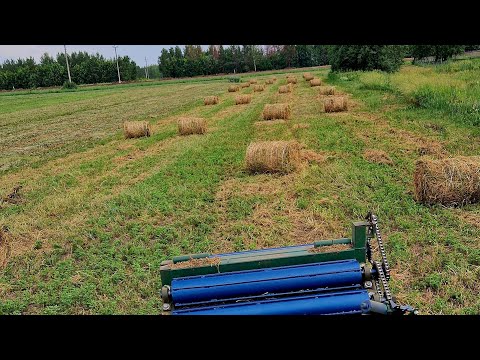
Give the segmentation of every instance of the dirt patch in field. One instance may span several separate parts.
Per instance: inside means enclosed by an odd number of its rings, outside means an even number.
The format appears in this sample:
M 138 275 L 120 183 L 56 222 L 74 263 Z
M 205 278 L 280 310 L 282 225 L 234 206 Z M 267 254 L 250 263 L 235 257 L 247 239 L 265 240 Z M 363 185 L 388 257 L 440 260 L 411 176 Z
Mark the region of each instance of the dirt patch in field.
M 190 268 L 206 266 L 217 267 L 220 265 L 221 259 L 218 257 L 209 257 L 207 258 L 193 258 L 189 260 L 176 263 L 170 265 L 171 269 L 179 269 Z
M 10 256 L 11 250 L 11 245 L 9 233 L 8 229 L 4 226 L 0 226 L 0 268 L 4 267 L 6 264 Z
M 347 244 L 333 244 L 335 245 L 324 246 L 314 247 L 309 249 L 308 252 L 313 253 L 318 253 L 335 252 L 347 250 L 352 248 L 351 245 Z
M 480 214 L 467 212 L 461 211 L 455 211 L 456 214 L 459 219 L 470 225 L 480 229 Z
M 370 162 L 381 164 L 383 164 L 392 165 L 393 163 L 392 159 L 390 157 L 386 152 L 382 150 L 372 149 L 366 149 L 364 153 L 364 159 Z

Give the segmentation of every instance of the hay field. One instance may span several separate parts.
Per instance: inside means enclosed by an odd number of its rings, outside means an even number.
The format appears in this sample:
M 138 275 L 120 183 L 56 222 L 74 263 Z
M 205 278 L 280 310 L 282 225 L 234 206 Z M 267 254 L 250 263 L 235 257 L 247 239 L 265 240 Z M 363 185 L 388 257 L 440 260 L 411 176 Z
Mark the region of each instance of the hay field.
M 284 74 L 262 92 L 253 92 L 253 86 L 229 94 L 226 80 L 168 83 L 149 86 L 122 85 L 88 91 L 50 93 L 41 91 L 20 95 L 0 94 L 0 199 L 21 185 L 12 202 L 0 202 L 0 314 L 66 314 L 159 313 L 161 309 L 159 268 L 161 261 L 183 253 L 235 251 L 312 242 L 316 240 L 350 236 L 351 222 L 362 219 L 370 208 L 378 215 L 392 269 L 391 287 L 399 301 L 418 307 L 423 314 L 480 313 L 480 204 L 471 204 L 461 208 L 421 205 L 414 200 L 413 172 L 419 156 L 468 156 L 480 154 L 480 132 L 475 113 L 468 108 L 478 88 L 479 68 L 474 66 L 454 66 L 442 69 L 405 65 L 398 74 L 356 73 L 328 75 L 328 69 L 307 70 L 349 100 L 348 112 L 323 113 L 323 95 L 300 76 L 306 69 L 288 70 L 299 79 L 290 93 L 278 93 L 279 86 L 287 84 Z M 245 169 L 245 152 L 250 142 L 295 140 L 304 145 L 304 165 L 290 174 L 252 174 Z M 183 117 L 206 118 L 208 131 L 202 135 L 179 136 L 176 122 Z M 151 137 L 123 139 L 123 121 L 148 121 L 152 129 Z M 290 120 L 262 121 L 265 104 L 288 103 L 292 106 Z M 373 161 L 363 154 L 376 150 L 392 161 Z M 235 96 L 251 93 L 251 103 L 235 107 Z M 204 107 L 204 97 L 219 95 L 219 104 Z M 253 77 L 261 83 L 271 75 L 258 73 Z M 458 89 L 448 93 L 444 84 L 458 84 Z M 435 100 L 424 100 L 427 92 L 435 95 Z

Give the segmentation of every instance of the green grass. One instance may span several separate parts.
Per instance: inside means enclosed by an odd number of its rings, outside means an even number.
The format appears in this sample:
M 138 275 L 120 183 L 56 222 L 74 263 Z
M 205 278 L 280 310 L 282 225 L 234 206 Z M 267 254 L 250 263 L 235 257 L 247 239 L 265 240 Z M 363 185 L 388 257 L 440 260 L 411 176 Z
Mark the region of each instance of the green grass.
M 438 142 L 449 154 L 476 155 L 480 147 L 478 126 L 469 121 L 471 115 L 451 112 L 440 106 L 412 104 L 410 97 L 428 83 L 437 94 L 443 91 L 434 84 L 454 83 L 460 88 L 470 81 L 459 71 L 446 74 L 433 68 L 405 65 L 399 73 L 390 75 L 375 72 L 328 75 L 328 69 L 308 70 L 339 90 L 351 94 L 352 106 L 348 113 L 324 114 L 316 91 L 300 77 L 301 68 L 294 71 L 300 79 L 292 94 L 277 94 L 277 88 L 286 82 L 280 71 L 277 82 L 262 93 L 254 93 L 251 104 L 235 106 L 226 81 L 180 82 L 156 86 L 120 86 L 102 90 L 67 93 L 43 93 L 1 98 L 0 128 L 7 131 L 6 139 L 0 139 L 3 169 L 0 173 L 0 194 L 5 194 L 19 183 L 23 184 L 21 203 L 14 205 L 0 205 L 0 225 L 10 228 L 8 243 L 0 244 L 0 263 L 9 248 L 9 261 L 0 271 L 0 314 L 157 314 L 161 310 L 159 268 L 161 261 L 184 253 L 233 251 L 305 243 L 317 240 L 350 236 L 351 221 L 360 220 L 370 208 L 378 214 L 392 268 L 392 289 L 400 301 L 420 308 L 421 313 L 479 313 L 480 245 L 480 208 L 476 205 L 455 209 L 418 205 L 413 198 L 412 176 L 419 143 Z M 307 148 L 325 156 L 325 161 L 307 163 L 300 171 L 287 175 L 251 175 L 244 170 L 245 149 L 252 140 L 300 140 Z M 209 130 L 206 135 L 177 136 L 175 120 L 179 116 L 201 116 L 206 118 Z M 151 138 L 123 140 L 120 125 L 125 119 L 149 120 L 155 129 Z M 267 124 L 260 121 L 264 103 L 291 102 L 292 120 Z M 367 148 L 386 151 L 394 162 L 393 166 L 368 162 L 362 155 Z M 201 101 L 205 95 L 220 95 L 220 104 L 204 107 Z M 459 99 L 468 103 L 468 93 L 458 92 Z

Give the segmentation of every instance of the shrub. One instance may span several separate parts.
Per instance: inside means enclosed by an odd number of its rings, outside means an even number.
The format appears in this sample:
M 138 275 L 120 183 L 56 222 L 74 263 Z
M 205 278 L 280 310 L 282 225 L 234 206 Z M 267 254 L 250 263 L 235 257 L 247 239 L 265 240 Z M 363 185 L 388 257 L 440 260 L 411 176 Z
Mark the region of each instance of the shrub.
M 405 46 L 393 45 L 337 45 L 330 48 L 330 61 L 332 71 L 367 70 L 380 70 L 390 72 L 397 71 L 402 63 L 405 50 Z
M 236 76 L 232 76 L 228 77 L 229 82 L 236 82 L 236 83 L 240 82 L 240 77 Z
M 73 90 L 77 89 L 77 84 L 73 82 L 65 81 L 63 85 L 62 89 L 69 90 Z

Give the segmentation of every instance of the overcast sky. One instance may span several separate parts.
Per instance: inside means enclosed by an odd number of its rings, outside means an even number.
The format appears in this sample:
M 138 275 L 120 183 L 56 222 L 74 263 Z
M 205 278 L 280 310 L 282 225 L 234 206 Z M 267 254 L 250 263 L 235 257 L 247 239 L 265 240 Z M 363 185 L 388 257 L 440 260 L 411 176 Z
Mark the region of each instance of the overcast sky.
M 9 59 L 14 59 L 32 57 L 38 61 L 42 55 L 46 52 L 53 56 L 59 52 L 63 52 L 63 45 L 0 45 L 0 64 Z M 127 55 L 132 59 L 140 66 L 145 66 L 145 56 L 149 65 L 153 64 L 157 64 L 162 48 L 169 48 L 176 45 L 118 45 L 117 52 L 119 56 L 123 56 Z M 99 53 L 103 55 L 107 58 L 114 58 L 114 50 L 112 45 L 67 45 L 67 52 L 85 51 L 89 53 Z M 203 50 L 207 48 L 207 45 L 202 45 Z M 179 45 L 183 48 L 185 45 Z

